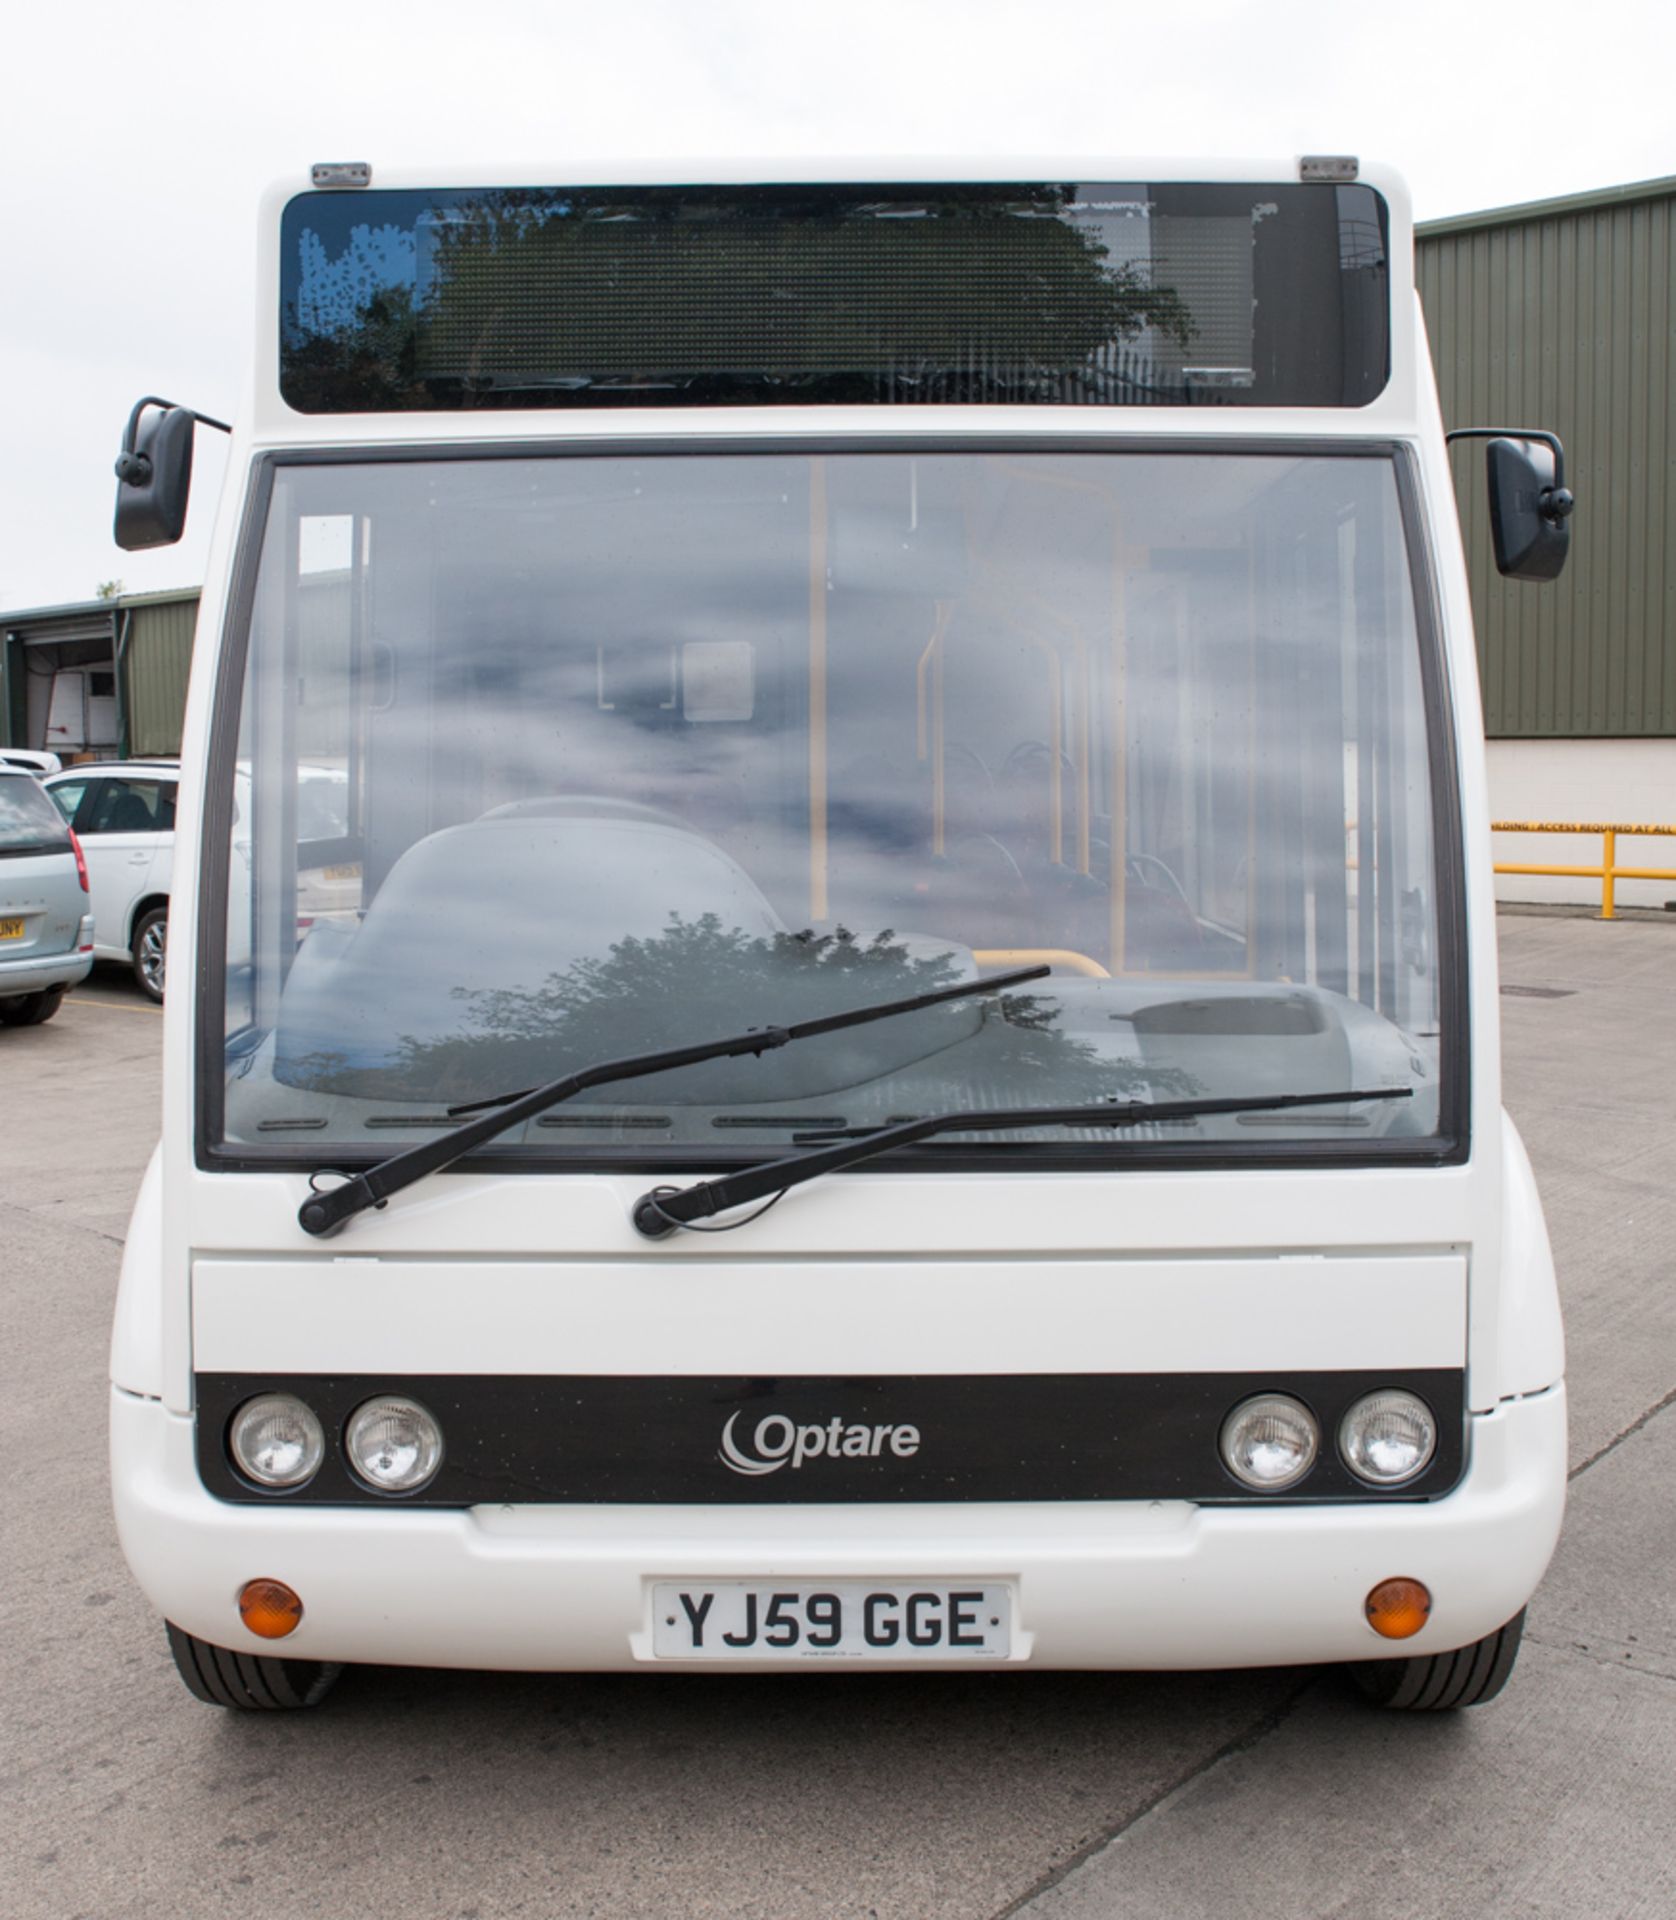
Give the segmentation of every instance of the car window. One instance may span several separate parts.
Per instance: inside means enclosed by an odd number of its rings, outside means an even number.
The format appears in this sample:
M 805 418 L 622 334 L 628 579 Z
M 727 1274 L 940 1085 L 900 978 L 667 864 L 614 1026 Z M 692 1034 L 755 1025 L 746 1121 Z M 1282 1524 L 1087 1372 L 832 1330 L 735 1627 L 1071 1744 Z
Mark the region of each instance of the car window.
M 21 856 L 65 849 L 69 844 L 68 829 L 38 783 L 27 775 L 0 776 L 0 857 Z
M 168 831 L 174 827 L 175 783 L 151 779 L 132 779 L 113 777 L 104 782 L 104 791 L 97 796 L 86 826 L 79 830 L 86 834 L 137 833 Z
M 47 789 L 66 822 L 72 822 L 90 783 L 85 778 L 55 784 Z

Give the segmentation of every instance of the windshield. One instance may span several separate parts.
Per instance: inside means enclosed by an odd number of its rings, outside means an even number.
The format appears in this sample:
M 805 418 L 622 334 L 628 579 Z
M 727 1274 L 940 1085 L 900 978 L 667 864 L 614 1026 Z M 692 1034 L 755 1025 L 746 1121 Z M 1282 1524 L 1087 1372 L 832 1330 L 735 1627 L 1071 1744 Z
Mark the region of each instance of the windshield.
M 1195 453 L 669 453 L 275 464 L 245 663 L 226 862 L 225 1093 L 210 1111 L 221 1142 L 298 1157 L 377 1158 L 451 1122 L 444 1109 L 605 1061 L 896 998 L 1042 960 L 1051 979 L 816 1038 L 802 1045 L 597 1089 L 517 1128 L 496 1148 L 557 1163 L 688 1164 L 759 1156 L 809 1129 L 872 1127 L 949 1111 L 1408 1086 L 1410 1100 L 1186 1119 L 1153 1130 L 1162 1146 L 1365 1147 L 1438 1133 L 1441 1034 L 1432 784 L 1408 550 L 1391 456 Z M 1068 1128 L 963 1139 L 968 1157 L 1130 1153 L 1135 1137 Z

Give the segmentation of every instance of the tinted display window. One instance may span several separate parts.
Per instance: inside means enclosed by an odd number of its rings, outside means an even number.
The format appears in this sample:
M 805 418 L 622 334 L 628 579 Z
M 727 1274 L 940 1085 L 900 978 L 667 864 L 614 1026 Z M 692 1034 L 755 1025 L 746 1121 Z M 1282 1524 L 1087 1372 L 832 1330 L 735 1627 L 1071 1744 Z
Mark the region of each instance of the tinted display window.
M 282 226 L 280 390 L 290 406 L 309 413 L 520 407 L 1023 403 L 1136 406 L 1359 406 L 1374 398 L 1387 381 L 1389 305 L 1385 203 L 1367 186 L 1082 184 L 606 188 L 304 194 L 288 204 Z

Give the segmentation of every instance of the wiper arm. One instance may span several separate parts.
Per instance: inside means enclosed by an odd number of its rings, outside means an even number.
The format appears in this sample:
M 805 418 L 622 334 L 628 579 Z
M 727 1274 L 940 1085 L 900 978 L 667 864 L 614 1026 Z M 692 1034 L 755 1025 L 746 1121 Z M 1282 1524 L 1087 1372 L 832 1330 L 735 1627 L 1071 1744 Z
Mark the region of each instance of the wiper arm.
M 771 1195 L 776 1197 L 791 1187 L 908 1144 L 941 1134 L 1051 1127 L 1122 1127 L 1207 1116 L 1412 1097 L 1411 1087 L 1151 1102 L 1145 1101 L 1058 1108 L 950 1112 L 883 1127 L 679 1190 L 655 1189 L 641 1196 L 632 1211 L 633 1224 L 645 1238 L 663 1238 L 678 1228 Z
M 760 1028 L 719 1040 L 605 1061 L 531 1089 L 449 1110 L 451 1114 L 479 1112 L 480 1117 L 447 1134 L 418 1144 L 331 1188 L 313 1191 L 298 1211 L 299 1226 L 315 1237 L 329 1236 L 357 1213 L 384 1205 L 389 1198 L 429 1174 L 444 1169 L 488 1141 L 557 1104 L 591 1088 L 720 1058 L 763 1054 L 799 1040 L 914 1011 L 970 995 L 995 992 L 1049 975 L 1049 966 L 1037 965 L 891 1002 L 862 1007 L 790 1025 Z M 313 1176 L 316 1181 L 337 1170 L 322 1169 Z

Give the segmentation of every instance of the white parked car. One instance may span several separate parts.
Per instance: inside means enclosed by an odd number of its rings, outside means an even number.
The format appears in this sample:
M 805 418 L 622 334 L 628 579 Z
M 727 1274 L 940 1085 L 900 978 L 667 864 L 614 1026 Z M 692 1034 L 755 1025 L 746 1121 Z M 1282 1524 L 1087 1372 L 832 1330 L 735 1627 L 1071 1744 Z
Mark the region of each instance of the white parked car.
M 143 993 L 161 1002 L 165 983 L 166 944 L 179 764 L 175 760 L 88 763 L 65 770 L 42 782 L 81 842 L 88 869 L 96 928 L 94 955 L 101 959 L 127 960 Z
M 62 763 L 58 753 L 7 746 L 0 748 L 0 766 L 8 766 L 21 768 L 42 778 L 61 769 Z

